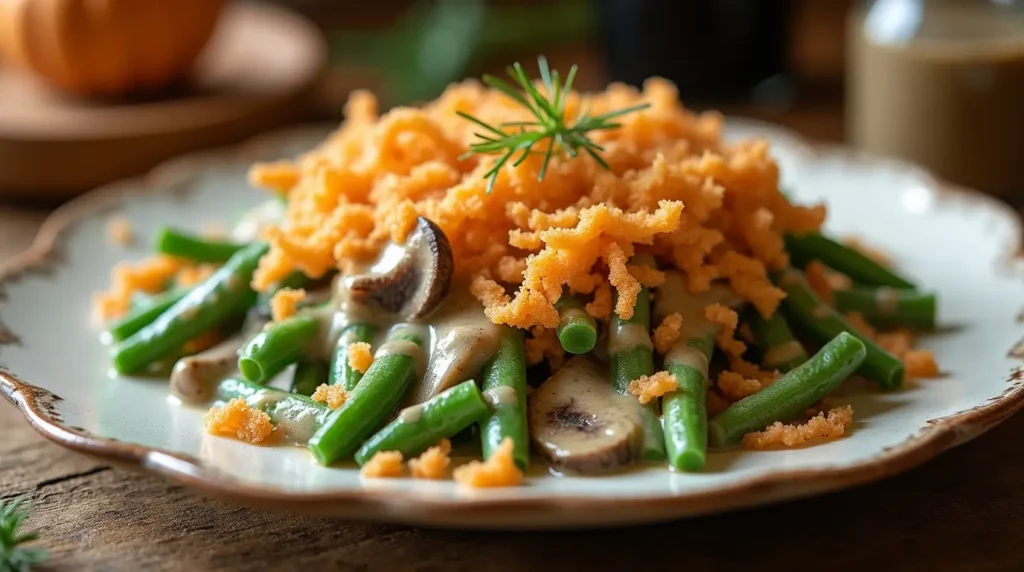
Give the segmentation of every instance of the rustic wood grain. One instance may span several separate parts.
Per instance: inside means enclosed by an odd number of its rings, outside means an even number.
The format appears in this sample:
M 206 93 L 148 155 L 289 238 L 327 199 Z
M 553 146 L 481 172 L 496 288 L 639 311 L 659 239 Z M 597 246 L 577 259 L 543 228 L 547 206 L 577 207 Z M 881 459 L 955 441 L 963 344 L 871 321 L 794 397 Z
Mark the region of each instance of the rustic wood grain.
M 1024 458 L 1020 453 L 1024 415 L 1019 415 L 984 436 L 909 473 L 884 482 L 823 497 L 752 510 L 661 525 L 602 531 L 523 533 L 445 531 L 340 521 L 226 505 L 155 477 L 113 469 L 45 441 L 28 426 L 13 407 L 0 402 L 0 499 L 24 495 L 36 506 L 27 524 L 42 531 L 41 545 L 53 553 L 46 570 L 386 570 L 461 571 L 638 569 L 638 563 L 648 563 L 652 569 L 789 571 L 801 569 L 979 571 L 1024 570 L 1024 553 L 1017 544 L 1024 535 Z M 24 248 L 43 216 L 42 211 L 0 209 L 0 260 Z

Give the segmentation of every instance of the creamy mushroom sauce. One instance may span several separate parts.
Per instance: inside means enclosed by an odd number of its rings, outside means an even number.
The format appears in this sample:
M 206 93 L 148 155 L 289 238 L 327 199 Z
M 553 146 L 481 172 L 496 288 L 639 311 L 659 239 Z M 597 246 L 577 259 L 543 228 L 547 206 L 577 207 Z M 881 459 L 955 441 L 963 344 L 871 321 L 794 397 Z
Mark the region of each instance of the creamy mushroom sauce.
M 707 305 L 718 304 L 733 308 L 737 307 L 743 302 L 730 287 L 717 283 L 713 284 L 706 292 L 691 295 L 683 273 L 672 270 L 665 273 L 667 279 L 658 292 L 672 292 L 672 295 L 660 295 L 655 298 L 653 313 L 656 323 L 673 313 L 679 313 L 682 317 L 682 323 L 679 339 L 682 343 L 675 344 L 665 356 L 665 363 L 678 363 L 698 369 L 707 370 L 708 358 L 704 351 L 685 342 L 694 339 L 703 339 L 717 332 L 721 325 L 707 319 L 705 314 Z

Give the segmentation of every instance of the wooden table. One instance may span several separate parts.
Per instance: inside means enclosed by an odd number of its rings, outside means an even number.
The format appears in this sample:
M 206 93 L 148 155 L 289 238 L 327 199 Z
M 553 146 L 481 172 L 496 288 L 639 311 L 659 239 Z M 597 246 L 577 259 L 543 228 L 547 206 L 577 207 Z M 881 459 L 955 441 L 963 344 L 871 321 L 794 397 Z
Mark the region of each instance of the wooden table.
M 902 476 L 854 490 L 777 506 L 655 526 L 589 532 L 497 533 L 442 531 L 348 522 L 236 507 L 198 496 L 183 487 L 153 477 L 116 470 L 47 442 L 28 427 L 13 407 L 0 402 L 0 499 L 25 495 L 36 505 L 28 524 L 42 532 L 41 545 L 52 552 L 49 570 L 282 570 L 307 569 L 460 571 L 636 569 L 638 560 L 662 563 L 661 570 L 795 570 L 814 567 L 831 570 L 1024 570 L 1024 552 L 1017 545 L 1024 536 L 1024 461 L 1020 444 L 1024 434 L 1024 415 L 1019 415 L 984 436 Z M 46 212 L 0 206 L 0 261 L 25 247 Z

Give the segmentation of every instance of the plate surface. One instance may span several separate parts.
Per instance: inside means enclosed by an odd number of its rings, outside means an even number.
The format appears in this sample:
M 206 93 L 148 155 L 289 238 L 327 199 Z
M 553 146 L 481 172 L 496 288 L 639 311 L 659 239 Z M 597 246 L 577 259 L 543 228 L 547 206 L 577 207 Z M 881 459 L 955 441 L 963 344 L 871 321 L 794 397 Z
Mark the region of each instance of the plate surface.
M 849 381 L 831 401 L 852 404 L 857 416 L 849 438 L 800 450 L 764 452 L 735 451 L 712 454 L 704 474 L 675 474 L 662 467 L 644 468 L 616 476 L 558 479 L 538 467 L 529 473 L 527 487 L 465 492 L 450 482 L 427 482 L 404 479 L 361 482 L 355 469 L 318 467 L 304 449 L 255 447 L 203 434 L 200 410 L 175 405 L 164 382 L 111 376 L 107 351 L 90 321 L 90 294 L 106 287 L 109 270 L 118 260 L 146 256 L 145 241 L 129 249 L 110 247 L 105 230 L 106 218 L 115 212 L 127 215 L 141 238 L 166 223 L 197 231 L 213 220 L 229 223 L 265 197 L 246 186 L 244 173 L 251 161 L 293 155 L 319 141 L 327 131 L 316 129 L 275 134 L 237 150 L 187 157 L 157 169 L 149 177 L 103 189 L 66 205 L 45 224 L 31 250 L 0 268 L 0 391 L 40 433 L 63 446 L 119 464 L 157 473 L 238 502 L 356 518 L 459 527 L 541 528 L 612 525 L 664 520 L 800 497 L 876 480 L 914 467 L 944 450 L 976 437 L 1024 405 L 1024 326 L 1018 313 L 1024 300 L 1020 260 L 1013 258 L 1021 242 L 1021 224 L 1013 211 L 991 198 L 947 187 L 918 170 L 901 163 L 862 156 L 843 149 L 813 147 L 776 127 L 734 119 L 727 123 L 729 138 L 757 135 L 771 138 L 785 184 L 799 201 L 827 201 L 830 231 L 857 236 L 888 251 L 905 271 L 939 293 L 941 332 L 925 339 L 923 346 L 935 350 L 945 377 L 912 383 L 899 392 L 885 393 Z

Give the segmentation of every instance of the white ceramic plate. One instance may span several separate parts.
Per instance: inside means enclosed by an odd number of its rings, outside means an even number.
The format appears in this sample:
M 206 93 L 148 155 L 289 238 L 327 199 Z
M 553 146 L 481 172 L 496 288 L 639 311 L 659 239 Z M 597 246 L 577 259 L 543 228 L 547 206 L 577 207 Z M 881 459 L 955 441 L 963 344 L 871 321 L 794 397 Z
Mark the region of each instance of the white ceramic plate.
M 251 161 L 295 154 L 321 139 L 324 129 L 274 135 L 236 151 L 202 155 L 173 162 L 148 176 L 91 194 L 64 207 L 46 223 L 33 249 L 0 269 L 0 392 L 45 436 L 63 446 L 113 462 L 161 474 L 211 493 L 239 501 L 355 518 L 462 527 L 530 527 L 593 526 L 662 520 L 800 497 L 871 481 L 905 470 L 982 433 L 1009 416 L 1024 404 L 1024 368 L 1012 349 L 1024 333 L 1017 313 L 1024 301 L 1024 287 L 1013 257 L 1021 242 L 1021 224 L 1012 211 L 991 198 L 950 188 L 904 164 L 865 157 L 840 149 L 815 148 L 774 127 L 735 120 L 730 123 L 729 137 L 764 135 L 773 140 L 786 182 L 800 201 L 826 200 L 830 208 L 829 229 L 842 234 L 853 233 L 890 252 L 905 271 L 939 293 L 942 332 L 926 339 L 948 376 L 916 383 L 899 392 L 885 394 L 849 383 L 835 401 L 853 404 L 857 416 L 850 436 L 829 444 L 791 451 L 712 454 L 707 471 L 700 474 L 676 474 L 658 466 L 614 476 L 558 479 L 537 468 L 521 488 L 465 491 L 448 482 L 401 480 L 360 481 L 356 469 L 319 468 L 304 449 L 255 447 L 203 434 L 201 412 L 172 404 L 165 382 L 110 376 L 108 356 L 89 320 L 91 292 L 105 288 L 109 270 L 120 259 L 145 256 L 145 244 L 128 250 L 109 246 L 105 230 L 106 217 L 115 211 L 127 215 L 142 238 L 166 222 L 196 231 L 209 221 L 230 222 L 264 196 L 247 188 L 243 172 Z

